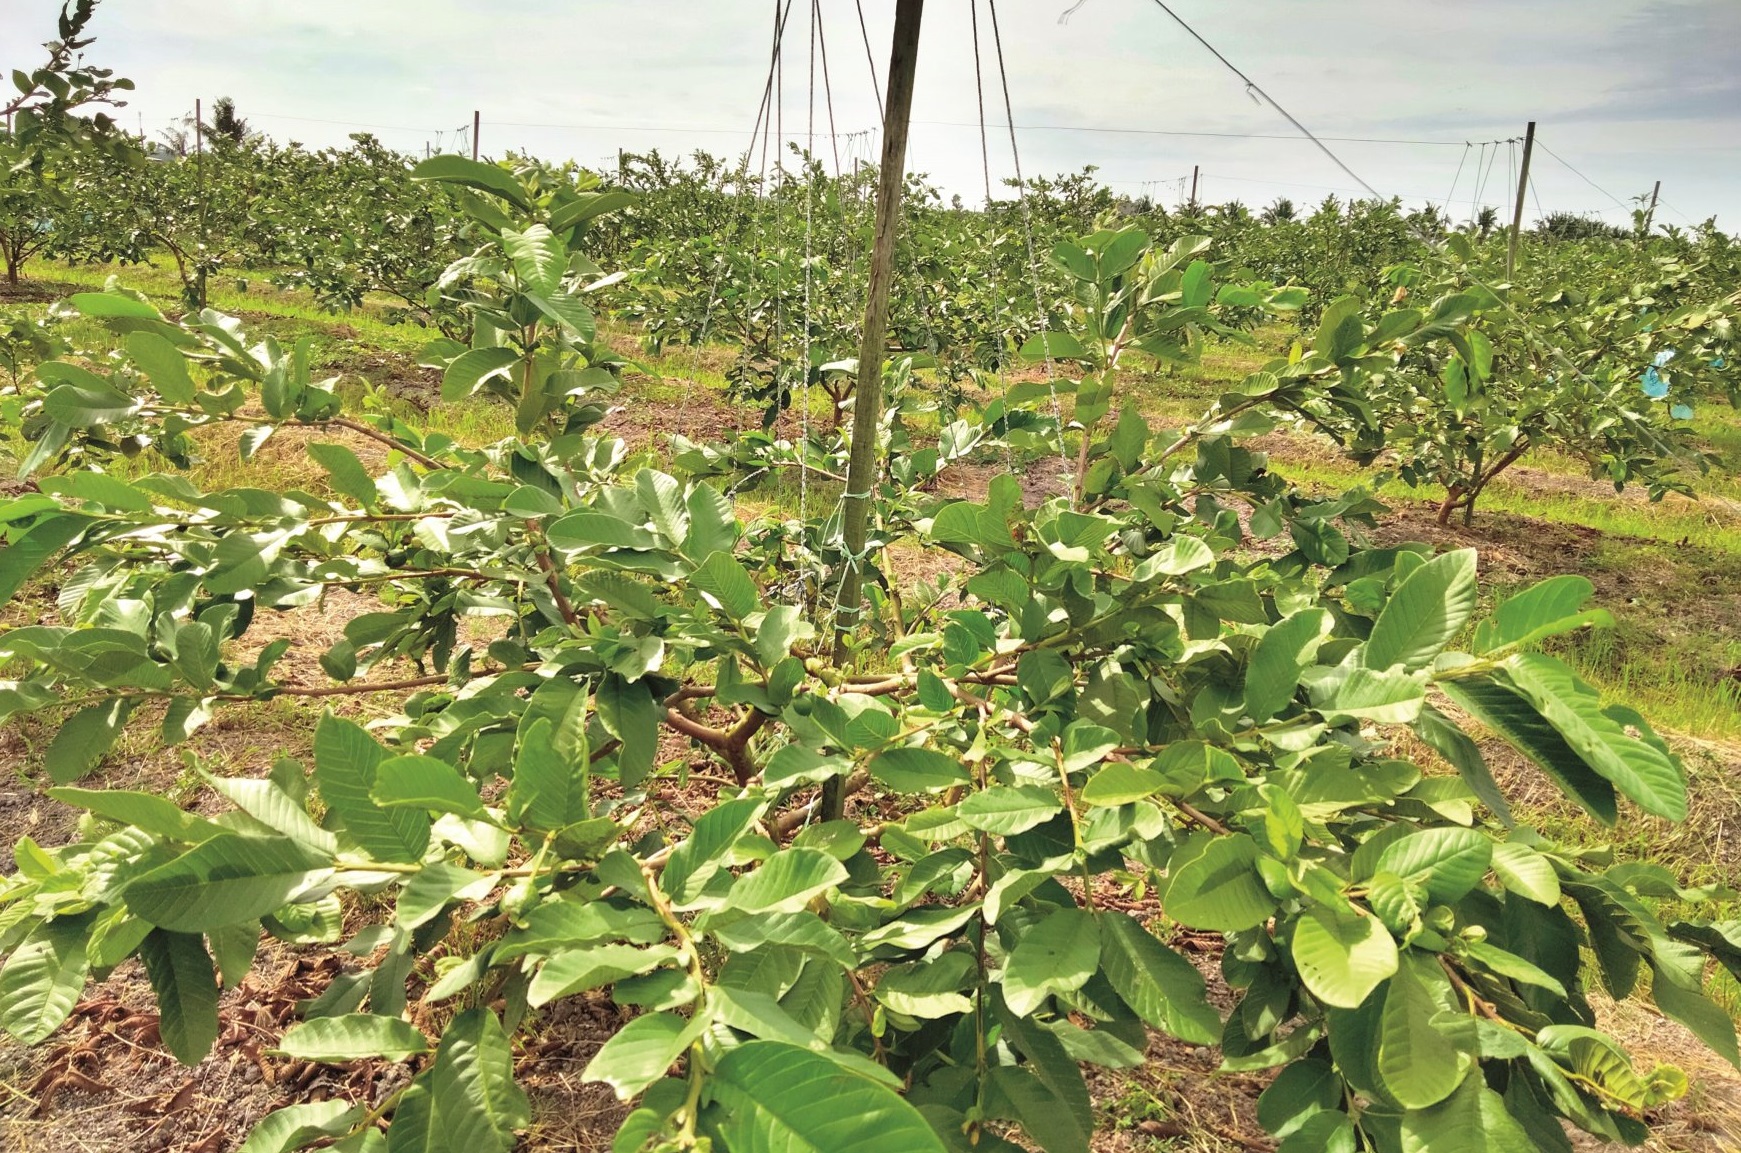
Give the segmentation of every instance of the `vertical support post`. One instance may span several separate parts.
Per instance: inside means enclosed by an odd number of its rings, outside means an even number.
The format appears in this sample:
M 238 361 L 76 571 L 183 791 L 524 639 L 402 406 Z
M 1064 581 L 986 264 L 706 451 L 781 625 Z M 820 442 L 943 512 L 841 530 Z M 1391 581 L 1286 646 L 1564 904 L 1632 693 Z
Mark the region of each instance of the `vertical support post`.
M 1527 125 L 1509 242 L 1506 267 L 1508 279 L 1514 275 L 1520 239 L 1521 223 L 1524 210 L 1524 202 L 1527 189 L 1536 128 L 1536 122 L 1532 120 Z
M 883 145 L 875 219 L 875 236 L 858 361 L 858 376 L 854 400 L 854 423 L 842 512 L 845 559 L 840 577 L 834 655 L 836 665 L 845 660 L 848 637 L 863 609 L 862 565 L 868 532 L 870 506 L 881 466 L 877 453 L 882 402 L 882 367 L 897 234 L 924 0 L 898 0 L 883 117 Z M 823 819 L 839 819 L 844 804 L 843 779 L 836 777 L 825 783 L 821 806 Z
M 1642 239 L 1648 239 L 1653 222 L 1660 194 L 1661 181 L 1659 178 L 1654 185 L 1649 204 L 1645 215 Z
M 1200 171 L 1200 165 L 1194 165 L 1192 175 L 1189 203 L 1190 210 L 1194 212 L 1198 206 L 1198 194 Z
M 476 162 L 479 158 L 479 132 L 481 125 L 481 112 L 474 109 L 471 137 L 471 143 L 472 159 Z

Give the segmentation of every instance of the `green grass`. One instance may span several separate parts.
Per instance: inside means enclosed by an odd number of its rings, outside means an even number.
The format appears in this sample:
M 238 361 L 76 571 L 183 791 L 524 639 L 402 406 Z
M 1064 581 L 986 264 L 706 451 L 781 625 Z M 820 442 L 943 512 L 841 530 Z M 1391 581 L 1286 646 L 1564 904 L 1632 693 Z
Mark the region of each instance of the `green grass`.
M 207 306 L 225 314 L 253 314 L 256 329 L 283 337 L 309 335 L 329 344 L 319 351 L 346 344 L 412 358 L 437 334 L 413 324 L 395 323 L 385 301 L 367 301 L 363 307 L 338 314 L 322 307 L 309 291 L 280 288 L 269 282 L 275 270 L 236 269 L 208 281 Z M 38 261 L 26 266 L 26 277 L 100 291 L 112 276 L 125 287 L 141 292 L 161 308 L 178 313 L 185 308 L 181 282 L 172 262 L 163 256 L 143 265 L 98 264 L 69 266 Z
M 1483 522 L 1506 516 L 1521 516 L 1593 529 L 1609 536 L 1703 549 L 1741 558 L 1741 516 L 1718 504 L 1672 499 L 1655 503 L 1622 494 L 1599 495 L 1593 483 L 1591 492 L 1541 491 L 1504 474 L 1483 493 L 1472 524 L 1478 531 Z M 1375 474 L 1341 458 L 1312 453 L 1308 459 L 1278 454 L 1279 470 L 1309 492 L 1339 492 L 1359 484 L 1371 486 Z M 1390 478 L 1373 489 L 1378 499 L 1393 502 L 1431 502 L 1436 505 L 1445 492 L 1437 486 L 1412 487 Z

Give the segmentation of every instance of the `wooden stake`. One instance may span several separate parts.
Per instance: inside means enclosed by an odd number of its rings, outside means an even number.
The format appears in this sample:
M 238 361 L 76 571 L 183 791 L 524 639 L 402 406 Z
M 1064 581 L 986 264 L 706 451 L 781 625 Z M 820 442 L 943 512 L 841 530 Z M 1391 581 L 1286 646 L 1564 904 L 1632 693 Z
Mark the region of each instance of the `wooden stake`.
M 476 162 L 479 158 L 479 132 L 481 125 L 481 111 L 474 110 L 471 138 L 472 159 Z
M 848 638 L 863 610 L 863 565 L 872 495 L 881 469 L 877 451 L 882 403 L 882 366 L 912 103 L 912 99 L 924 0 L 898 0 L 883 118 L 884 143 L 879 178 L 875 236 L 859 354 L 852 439 L 843 508 L 843 538 L 847 558 L 840 573 L 834 656 L 836 665 L 845 660 Z M 841 778 L 832 778 L 824 787 L 822 819 L 838 819 L 844 802 Z
M 1654 185 L 1649 204 L 1645 216 L 1642 239 L 1649 237 L 1660 192 L 1661 182 L 1659 178 Z
M 1198 193 L 1200 169 L 1200 165 L 1194 165 L 1193 168 L 1189 206 L 1192 211 L 1196 210 L 1198 202 Z
M 1514 275 L 1518 251 L 1525 196 L 1527 189 L 1536 128 L 1536 121 L 1530 121 L 1527 126 L 1515 203 L 1507 256 L 1507 279 Z

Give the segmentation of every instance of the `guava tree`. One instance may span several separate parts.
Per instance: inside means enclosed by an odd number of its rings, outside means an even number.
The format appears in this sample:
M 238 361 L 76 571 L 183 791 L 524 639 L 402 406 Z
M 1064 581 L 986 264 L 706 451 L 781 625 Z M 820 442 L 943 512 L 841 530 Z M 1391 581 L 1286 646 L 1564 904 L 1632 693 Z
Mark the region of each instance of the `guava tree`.
M 484 391 L 515 405 L 517 427 L 527 435 L 549 419 L 562 431 L 574 433 L 602 418 L 605 409 L 591 397 L 616 390 L 616 369 L 626 361 L 597 341 L 597 325 L 584 296 L 612 281 L 577 246 L 590 221 L 629 202 L 627 192 L 598 190 L 596 180 L 524 162 L 514 170 L 453 156 L 436 156 L 417 166 L 414 177 L 456 187 L 459 204 L 483 242 L 474 252 L 451 263 L 434 286 L 445 302 L 469 323 L 470 346 L 445 338 L 430 345 L 425 357 L 444 368 L 442 396 L 451 401 Z
M 12 78 L 16 92 L 0 104 L 0 115 L 5 116 L 11 130 L 0 138 L 0 258 L 4 259 L 8 283 L 17 286 L 25 262 L 61 242 L 68 227 L 67 215 L 81 212 L 85 205 L 73 192 L 73 162 L 80 153 L 99 150 L 125 154 L 129 143 L 116 132 L 114 120 L 100 108 L 125 105 L 118 95 L 132 88 L 132 82 L 84 61 L 83 52 L 95 39 L 87 34 L 98 0 L 65 0 L 58 20 L 57 37 L 44 45 L 48 59 L 33 69 L 14 68 Z M 89 116 L 77 115 L 81 110 L 98 109 Z
M 1568 286 L 1553 270 L 1541 281 L 1494 290 L 1463 266 L 1398 265 L 1388 272 L 1398 291 L 1383 305 L 1355 296 L 1340 297 L 1326 308 L 1310 341 L 1310 352 L 1336 365 L 1342 378 L 1331 403 L 1302 413 L 1367 464 L 1383 456 L 1410 486 L 1439 485 L 1446 491 L 1437 513 L 1440 524 L 1460 510 L 1468 523 L 1478 500 L 1495 480 L 1536 450 L 1554 450 L 1585 461 L 1592 475 L 1615 485 L 1642 484 L 1654 500 L 1671 491 L 1691 492 L 1687 476 L 1709 467 L 1692 443 L 1691 406 L 1733 374 L 1724 356 L 1733 352 L 1735 301 L 1708 296 L 1671 303 L 1668 295 L 1675 269 L 1657 269 L 1662 281 L 1591 290 Z M 1452 261 L 1472 259 L 1472 249 L 1453 237 Z
M 90 981 L 137 955 L 157 992 L 165 1046 L 195 1063 L 219 1034 L 219 991 L 247 973 L 262 937 L 348 944 L 374 965 L 313 1001 L 278 1048 L 309 1061 L 404 1061 L 413 1076 L 386 1101 L 293 1104 L 260 1123 L 256 1149 L 509 1151 L 530 1117 L 512 1048 L 554 1001 L 604 990 L 630 1017 L 584 1071 L 634 1104 L 615 1149 L 1087 1150 L 1093 1121 L 1082 1065 L 1138 1066 L 1149 1029 L 1221 1050 L 1226 1069 L 1277 1072 L 1258 1110 L 1285 1150 L 1567 1150 L 1563 1121 L 1607 1139 L 1642 1141 L 1650 1111 L 1687 1090 L 1677 1069 L 1639 1069 L 1597 1020 L 1590 994 L 1639 992 L 1735 1061 L 1734 1024 L 1702 990 L 1710 958 L 1741 971 L 1741 924 L 1657 916 L 1656 901 L 1699 907 L 1666 871 L 1556 842 L 1516 821 L 1462 718 L 1502 737 L 1600 822 L 1632 809 L 1681 820 L 1687 791 L 1681 763 L 1638 713 L 1602 699 L 1536 642 L 1606 622 L 1581 577 L 1553 578 L 1481 614 L 1475 553 L 1356 548 L 1340 525 L 1372 514 L 1363 493 L 1309 500 L 1290 490 L 1242 440 L 1267 426 L 1259 407 L 1329 404 L 1348 368 L 1313 353 L 1253 377 L 1188 429 L 1157 433 L 1125 402 L 1109 436 L 1078 411 L 1091 484 L 1030 507 L 1009 475 L 975 499 L 937 498 L 890 473 L 874 497 L 882 530 L 956 558 L 955 596 L 872 596 L 847 668 L 829 661 L 830 606 L 790 591 L 791 534 L 827 534 L 828 523 L 745 522 L 714 484 L 631 461 L 621 443 L 530 422 L 519 436 L 475 450 L 368 411 L 352 415 L 284 351 L 210 312 L 172 324 L 137 297 L 105 292 L 72 303 L 117 330 L 118 351 L 39 365 L 28 397 L 65 435 L 31 462 L 39 490 L 1 504 L 0 593 L 52 581 L 59 619 L 1 634 L 0 714 L 56 723 L 43 763 L 55 797 L 88 813 L 69 845 L 18 844 L 19 870 L 0 885 L 0 1025 L 29 1043 L 51 1036 Z M 233 807 L 211 818 L 101 783 L 102 758 L 129 724 L 195 749 L 210 718 L 243 701 L 397 691 L 399 713 L 367 729 L 333 711 L 314 722 L 312 764 L 285 759 L 264 775 L 204 777 Z M 201 490 L 178 473 L 41 472 L 68 450 L 95 465 L 122 432 L 155 446 L 227 422 L 245 439 L 300 424 L 329 483 L 305 491 Z M 289 640 L 259 642 L 273 613 L 318 603 L 331 588 L 382 595 L 321 658 L 333 684 L 310 687 L 279 673 Z M 548 299 L 556 233 L 506 224 L 491 232 L 475 291 Z M 727 783 L 693 820 L 658 799 L 670 733 L 716 759 Z M 1084 279 L 1145 302 L 1145 326 L 1198 306 L 1153 288 L 1198 275 L 1143 253 L 1156 276 L 1136 285 L 1102 255 Z M 1175 940 L 1182 932 L 1218 935 L 1234 1008 L 1224 1017 Z M 836 779 L 853 803 L 846 820 L 818 820 L 817 786 Z M 1399 756 L 1407 732 L 1443 760 Z M 360 435 L 387 450 L 372 467 L 354 449 Z

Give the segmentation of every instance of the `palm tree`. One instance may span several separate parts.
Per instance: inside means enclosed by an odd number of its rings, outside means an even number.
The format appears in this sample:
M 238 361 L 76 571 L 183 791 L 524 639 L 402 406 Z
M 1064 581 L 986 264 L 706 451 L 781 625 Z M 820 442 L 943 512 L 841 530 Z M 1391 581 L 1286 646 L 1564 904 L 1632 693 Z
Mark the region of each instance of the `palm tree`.
M 237 144 L 243 143 L 251 134 L 248 122 L 237 115 L 235 102 L 232 97 L 225 96 L 220 98 L 214 103 L 211 123 L 206 129 L 209 134 L 215 137 L 224 137 Z
M 1261 218 L 1264 223 L 1272 225 L 1296 219 L 1297 211 L 1293 202 L 1288 197 L 1280 197 L 1262 212 Z

